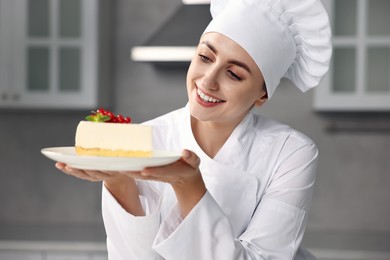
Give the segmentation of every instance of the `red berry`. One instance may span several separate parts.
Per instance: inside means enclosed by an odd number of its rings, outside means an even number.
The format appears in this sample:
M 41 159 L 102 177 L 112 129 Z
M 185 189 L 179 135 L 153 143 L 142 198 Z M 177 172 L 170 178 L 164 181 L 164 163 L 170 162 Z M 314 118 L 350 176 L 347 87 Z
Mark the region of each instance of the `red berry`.
M 104 108 L 101 108 L 97 109 L 96 113 L 101 113 L 99 114 L 105 115 L 106 110 Z
M 126 117 L 124 118 L 125 122 L 126 123 L 131 123 L 131 118 L 130 117 Z
M 100 118 L 104 116 L 109 117 L 109 120 L 105 119 L 104 121 L 110 123 L 131 123 L 131 118 L 129 117 L 124 117 L 124 116 L 120 114 L 116 115 L 112 112 L 101 107 L 96 110 L 97 111 L 92 111 L 92 114 L 89 116 L 88 117 L 90 121 L 95 121 L 95 117 L 97 121 L 100 121 Z
M 117 115 L 116 118 L 119 124 L 120 123 L 124 123 L 125 121 L 123 116 L 121 115 Z
M 105 115 L 109 116 L 111 120 L 114 118 L 115 118 L 115 116 L 112 112 L 108 111 L 107 110 Z

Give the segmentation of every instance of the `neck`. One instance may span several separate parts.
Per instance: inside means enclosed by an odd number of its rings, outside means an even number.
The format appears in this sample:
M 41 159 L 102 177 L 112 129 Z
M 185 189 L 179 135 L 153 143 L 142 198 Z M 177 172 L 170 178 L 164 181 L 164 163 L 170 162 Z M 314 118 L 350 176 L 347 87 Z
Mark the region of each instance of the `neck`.
M 202 149 L 210 158 L 214 158 L 216 154 L 217 154 L 229 137 L 230 135 L 238 124 L 230 124 L 218 122 L 200 121 L 195 118 L 191 117 L 191 125 L 194 136 L 198 144 Z

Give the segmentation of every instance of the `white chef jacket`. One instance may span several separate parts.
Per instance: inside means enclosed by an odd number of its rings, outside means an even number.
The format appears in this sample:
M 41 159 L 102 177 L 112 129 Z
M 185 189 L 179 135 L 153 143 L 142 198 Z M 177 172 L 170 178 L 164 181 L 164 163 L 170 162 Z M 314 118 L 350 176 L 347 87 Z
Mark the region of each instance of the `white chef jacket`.
M 308 254 L 307 258 L 299 248 L 304 232 L 315 179 L 316 162 L 318 153 L 315 144 L 306 136 L 290 127 L 251 112 L 243 119 L 214 158 L 208 157 L 197 144 L 191 129 L 189 108 L 188 106 L 145 123 L 153 126 L 153 141 L 154 149 L 180 152 L 184 149 L 188 149 L 196 153 L 201 159 L 200 170 L 208 191 L 185 218 L 181 218 L 174 192 L 170 185 L 165 183 L 145 181 L 137 181 L 141 199 L 146 215 L 141 217 L 132 215 L 126 212 L 103 185 L 102 202 L 103 216 L 107 237 L 107 247 L 110 260 L 138 259 L 197 260 L 284 259 L 312 259 Z

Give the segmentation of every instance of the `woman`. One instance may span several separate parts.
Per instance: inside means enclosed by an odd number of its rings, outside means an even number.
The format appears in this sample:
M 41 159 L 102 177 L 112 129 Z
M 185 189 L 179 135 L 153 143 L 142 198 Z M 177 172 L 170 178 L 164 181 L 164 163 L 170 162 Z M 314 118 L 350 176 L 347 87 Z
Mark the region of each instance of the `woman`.
M 186 107 L 145 123 L 153 125 L 154 149 L 184 151 L 181 160 L 166 166 L 146 169 L 140 172 L 104 172 L 73 169 L 61 163 L 56 164 L 57 168 L 76 177 L 92 181 L 103 181 L 103 217 L 107 235 L 107 246 L 110 259 L 225 259 L 314 259 L 299 247 L 304 231 L 315 178 L 317 151 L 315 144 L 307 137 L 287 126 L 253 113 L 251 108 L 262 106 L 273 94 L 282 77 L 290 78 L 302 91 L 317 85 L 327 70 L 331 52 L 329 23 L 326 13 L 319 0 L 286 0 L 282 1 L 238 0 L 227 1 L 217 0 L 211 2 L 213 20 L 207 28 L 201 38 L 187 75 L 187 89 L 189 102 Z

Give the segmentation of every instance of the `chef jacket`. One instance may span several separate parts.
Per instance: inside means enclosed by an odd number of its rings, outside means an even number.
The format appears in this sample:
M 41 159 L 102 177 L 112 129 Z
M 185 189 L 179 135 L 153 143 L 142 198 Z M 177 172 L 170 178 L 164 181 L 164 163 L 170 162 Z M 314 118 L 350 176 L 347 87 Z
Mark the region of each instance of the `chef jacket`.
M 306 136 L 288 126 L 254 113 L 250 111 L 234 130 L 215 157 L 211 158 L 202 151 L 192 134 L 189 107 L 182 108 L 145 123 L 153 126 L 153 145 L 156 150 L 181 151 L 186 148 L 196 153 L 201 159 L 200 170 L 207 189 L 206 193 L 185 218 L 181 217 L 175 195 L 170 184 L 151 181 L 137 181 L 141 202 L 146 214 L 145 216 L 134 216 L 126 212 L 103 185 L 102 200 L 103 218 L 107 236 L 107 247 L 110 260 L 138 259 L 199 260 L 282 259 L 312 259 L 309 253 L 299 248 L 305 229 L 309 204 L 312 196 L 318 151 L 314 143 Z

